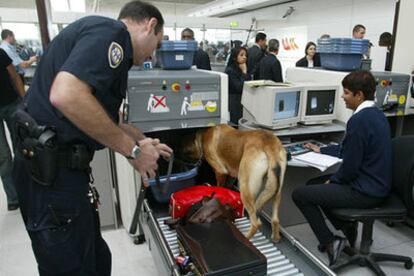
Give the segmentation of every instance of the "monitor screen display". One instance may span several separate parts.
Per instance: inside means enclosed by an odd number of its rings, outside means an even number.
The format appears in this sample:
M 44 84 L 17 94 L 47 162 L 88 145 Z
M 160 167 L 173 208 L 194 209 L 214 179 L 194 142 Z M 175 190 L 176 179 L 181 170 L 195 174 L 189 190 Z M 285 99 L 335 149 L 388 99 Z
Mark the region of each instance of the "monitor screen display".
M 297 116 L 298 116 L 300 99 L 300 91 L 293 91 L 291 92 L 286 92 L 276 93 L 275 98 L 274 110 L 273 115 L 273 120 L 280 120 L 293 118 Z
M 307 94 L 306 111 L 306 116 L 319 115 L 326 115 L 333 114 L 334 110 L 335 98 L 335 90 L 308 90 Z

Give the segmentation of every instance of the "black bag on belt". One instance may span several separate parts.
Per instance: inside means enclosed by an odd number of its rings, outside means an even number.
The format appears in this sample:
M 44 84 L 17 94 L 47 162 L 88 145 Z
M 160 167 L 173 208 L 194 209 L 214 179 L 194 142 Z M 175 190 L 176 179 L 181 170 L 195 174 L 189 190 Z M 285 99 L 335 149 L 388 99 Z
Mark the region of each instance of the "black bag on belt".
M 19 107 L 13 114 L 14 124 L 14 131 L 17 142 L 17 149 L 24 157 L 28 164 L 32 179 L 38 183 L 47 186 L 52 185 L 56 177 L 57 172 L 58 158 L 57 136 L 54 127 L 38 125 L 36 121 L 25 111 L 23 107 Z

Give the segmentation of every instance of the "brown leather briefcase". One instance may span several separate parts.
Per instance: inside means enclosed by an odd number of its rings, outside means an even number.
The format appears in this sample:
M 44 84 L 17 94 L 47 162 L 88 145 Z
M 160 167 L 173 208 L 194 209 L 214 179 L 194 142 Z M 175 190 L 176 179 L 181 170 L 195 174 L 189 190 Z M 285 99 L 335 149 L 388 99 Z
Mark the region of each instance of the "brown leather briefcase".
M 236 276 L 245 275 L 266 275 L 267 271 L 267 261 L 265 256 L 248 240 L 245 237 L 231 221 L 220 219 L 210 223 L 181 225 L 176 228 L 180 249 L 184 250 L 186 254 L 190 256 L 191 260 L 194 264 L 196 274 L 201 275 L 232 275 Z

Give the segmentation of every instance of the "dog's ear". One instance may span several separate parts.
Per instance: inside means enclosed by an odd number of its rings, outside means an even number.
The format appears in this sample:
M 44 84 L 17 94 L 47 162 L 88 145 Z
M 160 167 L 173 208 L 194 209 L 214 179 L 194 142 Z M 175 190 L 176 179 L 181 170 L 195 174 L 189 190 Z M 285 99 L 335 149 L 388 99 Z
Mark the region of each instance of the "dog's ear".
M 176 155 L 179 159 L 190 162 L 196 162 L 200 156 L 197 149 L 196 142 L 196 134 L 197 133 L 193 132 L 184 135 L 181 137 L 179 145 L 175 152 Z

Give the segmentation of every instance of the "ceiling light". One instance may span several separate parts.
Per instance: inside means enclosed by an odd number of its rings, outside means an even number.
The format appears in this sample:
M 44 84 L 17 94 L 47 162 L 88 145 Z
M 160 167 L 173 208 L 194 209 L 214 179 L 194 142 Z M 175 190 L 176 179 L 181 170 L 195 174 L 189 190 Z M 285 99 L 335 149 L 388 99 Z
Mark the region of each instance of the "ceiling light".
M 189 16 L 204 17 L 214 16 L 219 17 L 241 12 L 249 11 L 266 7 L 268 7 L 297 1 L 299 0 L 237 0 L 215 0 L 215 1 L 208 3 L 204 5 L 201 5 L 196 8 L 189 10 Z

